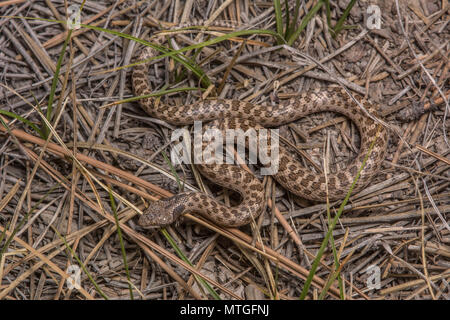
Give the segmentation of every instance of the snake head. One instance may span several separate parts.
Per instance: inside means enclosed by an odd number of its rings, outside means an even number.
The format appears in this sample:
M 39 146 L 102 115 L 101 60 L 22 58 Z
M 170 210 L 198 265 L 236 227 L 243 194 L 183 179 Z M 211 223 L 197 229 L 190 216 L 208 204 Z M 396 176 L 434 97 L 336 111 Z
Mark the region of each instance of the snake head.
M 169 225 L 176 221 L 185 211 L 185 206 L 184 201 L 186 194 L 179 194 L 172 197 L 154 202 L 147 208 L 139 218 L 138 223 L 141 227 L 147 228 L 152 227 L 161 227 Z

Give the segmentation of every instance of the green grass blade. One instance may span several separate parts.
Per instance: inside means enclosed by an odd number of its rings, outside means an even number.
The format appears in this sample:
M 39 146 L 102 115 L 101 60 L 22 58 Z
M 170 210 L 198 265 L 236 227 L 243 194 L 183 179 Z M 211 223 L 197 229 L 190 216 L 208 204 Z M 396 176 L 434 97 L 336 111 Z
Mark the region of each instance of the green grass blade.
M 285 19 L 285 30 L 284 39 L 287 39 L 288 37 L 290 21 L 289 5 L 289 1 L 287 0 L 285 0 L 285 12 L 286 16 Z
M 330 31 L 331 29 L 332 33 L 332 36 L 334 36 L 334 30 L 332 30 L 331 19 L 331 11 L 330 4 L 329 0 L 325 0 L 326 15 L 327 21 L 327 23 Z
M 302 20 L 302 21 L 299 27 L 289 38 L 287 42 L 287 44 L 291 46 L 297 39 L 302 31 L 303 31 L 309 22 L 314 16 L 317 12 L 322 6 L 324 2 L 324 0 L 319 0 L 316 4 L 305 16 Z
M 281 36 L 283 36 L 283 21 L 282 16 L 281 5 L 280 0 L 273 0 L 274 8 L 275 11 L 276 25 L 277 34 Z M 277 44 L 281 44 L 279 40 Z
M 165 228 L 161 228 L 160 230 L 162 234 L 163 234 L 174 249 L 180 258 L 185 262 L 191 266 L 194 267 L 194 266 L 184 254 L 170 235 Z M 196 275 L 194 275 L 197 281 L 203 285 L 213 297 L 213 298 L 217 300 L 221 300 L 220 296 L 218 294 L 204 279 L 200 278 Z
M 196 44 L 174 51 L 170 53 L 155 57 L 152 59 L 158 59 L 166 56 L 170 56 L 187 51 L 208 46 L 213 45 L 232 38 L 250 35 L 269 35 L 281 40 L 282 40 L 284 44 L 284 39 L 279 35 L 277 33 L 270 30 L 253 29 L 251 30 L 245 30 L 237 31 L 225 34 L 226 35 L 219 36 L 204 42 Z
M 124 245 L 122 233 L 118 217 L 117 212 L 115 201 L 112 193 L 110 189 L 109 190 L 109 194 L 111 206 L 114 215 L 117 231 L 123 259 L 125 270 L 127 276 L 130 294 L 130 299 L 134 301 L 133 290 L 133 289 L 130 275 L 127 261 L 125 248 Z
M 42 131 L 33 123 L 31 121 L 16 114 L 15 113 L 4 110 L 0 110 L 0 114 L 14 118 L 29 126 L 38 134 L 42 137 Z
M 73 29 L 68 29 L 68 33 L 63 45 L 60 55 L 59 55 L 52 83 L 51 89 L 49 97 L 47 110 L 46 119 L 51 123 L 52 117 L 52 108 L 57 85 L 62 62 L 67 48 L 68 43 L 72 35 Z M 44 122 L 42 125 L 42 133 L 45 140 L 48 137 L 50 130 Z M 86 0 L 83 0 L 79 9 L 80 15 L 86 1 Z M 64 22 L 67 24 L 67 21 Z
M 164 159 L 169 166 L 170 169 L 175 178 L 178 185 L 180 191 L 181 191 L 185 188 L 184 187 L 181 183 L 181 181 L 172 163 L 169 159 L 167 155 L 163 150 L 161 153 L 163 155 Z
M 318 300 L 322 300 L 328 291 L 337 276 L 338 279 L 341 299 L 344 299 L 342 279 L 340 275 L 340 271 L 338 274 L 337 270 L 339 270 L 340 264 L 338 258 L 333 235 L 332 232 L 330 238 L 330 243 L 332 250 L 334 260 L 334 264 L 336 272 L 333 275 L 327 282 L 321 293 L 318 298 Z M 332 220 L 331 216 L 329 203 L 327 203 L 327 216 L 329 228 L 331 227 Z
M 344 208 L 347 203 L 354 188 L 367 161 L 367 160 L 371 153 L 377 139 L 374 139 L 371 144 L 361 166 L 358 171 L 356 176 L 345 198 L 341 204 L 338 211 L 336 215 L 332 221 L 328 231 L 314 260 L 309 274 L 305 282 L 305 285 L 300 296 L 301 301 L 305 299 L 310 287 L 311 283 L 323 254 L 338 220 L 342 213 Z M 380 128 L 379 125 L 376 135 L 377 138 Z
M 52 229 L 58 236 L 63 242 L 68 252 L 68 257 L 73 256 L 86 274 L 91 282 L 94 286 L 99 294 L 106 300 L 109 300 L 108 296 L 104 293 L 95 281 L 85 266 L 73 250 L 69 245 L 66 240 L 58 231 L 54 226 L 51 226 Z
M 253 30 L 243 30 L 230 33 L 196 44 L 182 48 L 178 50 L 171 51 L 167 48 L 153 44 L 143 40 L 127 35 L 125 37 L 129 39 L 151 47 L 159 51 L 166 51 L 165 53 L 151 58 L 140 61 L 116 68 L 113 70 L 120 70 L 126 68 L 132 67 L 136 65 L 148 62 L 166 57 L 172 57 L 179 62 L 181 62 L 176 59 L 176 55 L 183 52 L 197 49 L 216 44 L 234 37 L 238 37 L 242 36 L 259 34 L 264 35 L 268 35 L 273 36 L 281 40 L 284 44 L 284 39 L 276 33 L 270 30 L 262 30 L 257 29 Z M 96 30 L 103 31 L 114 34 L 118 32 L 107 30 L 102 28 L 96 27 L 90 27 L 86 25 L 82 25 L 88 28 L 92 28 Z M 200 78 L 203 74 L 197 74 L 194 69 L 193 71 Z M 184 60 L 180 63 L 186 63 Z
M 163 54 L 143 61 L 139 61 L 128 65 L 116 68 L 113 70 L 119 70 L 137 65 L 142 63 L 146 63 L 150 61 L 166 57 L 170 57 L 181 64 L 189 70 L 194 74 L 200 79 L 203 86 L 208 87 L 211 85 L 211 82 L 204 71 L 193 62 L 186 58 L 178 55 L 187 50 L 180 49 L 182 50 L 172 50 L 163 46 L 153 44 L 153 43 L 137 38 L 128 34 L 123 33 L 99 27 L 81 24 L 82 28 L 83 27 L 101 32 L 105 32 L 131 40 L 152 48 L 163 53 Z
M 344 11 L 342 15 L 339 19 L 334 27 L 333 29 L 332 27 L 333 33 L 333 37 L 334 37 L 344 28 L 343 26 L 344 22 L 350 13 L 350 12 L 356 1 L 357 0 L 351 0 Z
M 296 26 L 299 15 L 300 9 L 300 0 L 296 0 L 296 4 L 295 6 L 293 19 L 289 22 L 287 19 L 286 30 L 286 34 L 285 39 L 289 39 L 290 36 L 294 33 L 295 27 Z M 286 7 L 287 12 L 289 11 L 288 8 L 288 4 L 286 0 Z
M 342 280 L 340 276 L 340 272 L 335 271 L 335 272 L 332 273 L 332 275 L 327 282 L 318 298 L 318 300 L 323 300 L 325 296 L 335 279 L 338 278 L 338 281 L 340 281 L 340 292 L 341 300 L 343 300 L 344 299 L 342 287 Z
M 51 89 L 48 101 L 48 104 L 46 118 L 49 122 L 51 122 L 52 116 L 52 108 L 57 85 L 60 71 L 62 62 L 67 48 L 67 46 L 72 34 L 73 29 L 70 29 L 62 47 L 61 52 L 58 59 L 55 72 L 53 77 Z M 48 139 L 47 138 L 49 134 L 50 130 L 47 125 L 44 123 L 42 125 L 42 132 L 44 136 L 44 139 Z
M 200 66 L 195 62 L 199 54 L 201 53 L 202 49 L 203 48 L 198 48 L 200 49 L 195 50 L 192 56 L 192 57 L 184 55 L 182 56 L 185 58 L 189 61 L 192 61 L 192 63 L 200 68 Z M 175 72 L 175 83 L 177 83 L 185 79 L 186 75 L 186 67 L 179 72 Z M 171 50 L 175 50 L 172 46 L 173 45 L 170 46 Z M 210 38 L 208 35 L 207 40 L 211 39 Z M 167 41 L 170 45 L 170 43 L 167 38 Z M 176 67 L 175 70 L 177 69 Z
M 123 33 L 99 27 L 82 24 L 80 26 L 88 29 L 95 30 L 100 32 L 104 32 L 134 41 L 153 48 L 167 55 L 163 56 L 171 56 L 173 59 L 182 64 L 188 69 L 192 71 L 196 76 L 202 80 L 203 87 L 208 87 L 212 84 L 208 78 L 201 68 L 192 65 L 188 63 L 178 56 L 175 55 L 179 53 L 178 51 L 172 55 L 170 50 L 162 46 L 155 45 L 146 41 L 132 36 L 128 34 Z M 63 24 L 67 24 L 67 21 L 51 19 L 32 17 L 10 16 L 0 16 L 0 18 L 25 19 L 31 20 L 35 20 L 58 23 Z M 136 65 L 131 63 L 130 65 L 122 67 L 117 68 L 114 70 L 119 70 L 128 67 Z M 71 36 L 72 30 L 69 30 L 69 34 L 65 41 Z M 156 59 L 162 58 L 159 55 Z M 48 113 L 51 114 L 51 109 Z M 53 101 L 53 97 L 51 94 L 52 99 Z M 60 55 L 60 59 L 62 58 Z
M 174 51 L 162 46 L 156 45 L 146 41 L 127 34 L 99 27 L 84 24 L 80 24 L 81 27 L 102 32 L 104 32 L 137 42 L 146 46 L 151 47 L 163 53 L 163 54 L 141 61 L 124 66 L 113 69 L 118 70 L 131 67 L 139 64 L 166 57 L 170 57 L 184 66 L 188 69 L 200 79 L 203 86 L 206 88 L 210 86 L 211 82 L 204 71 L 197 66 L 190 63 L 178 55 L 183 52 L 192 50 L 212 45 L 229 39 L 235 37 L 258 34 L 274 36 L 278 42 L 285 43 L 284 37 L 270 30 L 242 30 L 226 34 L 198 44 L 193 45 Z M 0 16 L 3 18 L 10 18 L 23 19 L 36 20 L 66 24 L 66 21 L 32 17 L 8 16 Z M 66 40 L 70 38 L 71 31 L 66 39 Z M 170 30 L 174 32 L 178 30 Z
M 190 261 L 184 254 L 170 235 L 165 228 L 161 228 L 160 232 L 161 231 L 173 248 L 181 259 L 188 264 L 193 267 L 193 265 Z M 217 300 L 221 300 L 220 297 L 214 289 L 203 279 L 195 275 L 194 274 L 195 279 L 205 287 L 213 297 Z M 181 184 L 178 174 L 177 174 L 173 165 L 169 160 L 165 152 L 162 150 L 162 154 L 165 160 L 168 164 L 172 172 L 175 177 L 180 190 L 183 190 L 183 186 Z

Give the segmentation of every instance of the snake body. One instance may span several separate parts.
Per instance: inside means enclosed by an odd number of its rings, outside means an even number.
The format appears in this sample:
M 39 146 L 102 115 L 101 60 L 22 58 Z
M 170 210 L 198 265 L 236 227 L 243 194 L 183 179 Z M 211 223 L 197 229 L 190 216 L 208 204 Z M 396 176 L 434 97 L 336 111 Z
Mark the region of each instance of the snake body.
M 386 130 L 363 112 L 345 90 L 336 87 L 324 90 L 304 93 L 276 105 L 259 105 L 237 100 L 220 99 L 200 101 L 189 105 L 175 106 L 156 102 L 154 97 L 143 98 L 139 100 L 140 105 L 147 114 L 175 125 L 188 125 L 197 120 L 208 122 L 207 128 L 215 127 L 221 130 L 239 128 L 245 131 L 250 128 L 274 127 L 291 122 L 314 113 L 331 111 L 344 115 L 353 121 L 360 133 L 361 141 L 359 153 L 343 171 L 327 174 L 317 173 L 303 166 L 283 147 L 279 146 L 279 170 L 273 176 L 282 186 L 294 194 L 316 202 L 325 202 L 327 194 L 330 200 L 344 199 L 372 143 L 376 139 L 375 144 L 352 192 L 356 193 L 369 183 L 372 177 L 378 172 L 385 157 L 388 141 L 388 134 Z M 236 227 L 249 223 L 265 209 L 265 198 L 263 185 L 255 176 L 237 165 L 223 164 L 210 164 L 202 163 L 197 166 L 200 172 L 207 178 L 217 184 L 238 192 L 242 199 L 238 206 L 229 207 L 202 192 L 183 192 L 168 198 L 151 203 L 137 222 L 143 227 L 168 225 L 187 212 L 200 214 L 220 225 L 228 227 Z M 135 94 L 141 96 L 152 94 L 152 88 L 148 79 L 148 63 L 134 66 L 132 73 L 132 82 Z M 378 106 L 358 95 L 353 95 L 372 115 L 377 116 Z M 140 61 L 159 55 L 156 50 L 146 46 L 136 58 Z

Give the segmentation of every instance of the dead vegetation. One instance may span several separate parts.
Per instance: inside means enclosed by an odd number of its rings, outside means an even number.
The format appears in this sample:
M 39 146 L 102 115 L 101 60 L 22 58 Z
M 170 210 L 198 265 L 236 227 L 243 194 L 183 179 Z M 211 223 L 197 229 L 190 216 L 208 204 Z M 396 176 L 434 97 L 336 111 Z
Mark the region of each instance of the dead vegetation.
M 134 41 L 106 32 L 85 28 L 72 31 L 59 68 L 58 63 L 68 32 L 64 24 L 48 20 L 14 18 L 10 16 L 66 20 L 66 7 L 83 1 L 14 1 L 0 2 L 0 97 L 1 101 L 0 158 L 0 299 L 215 299 L 299 299 L 320 246 L 329 227 L 326 205 L 309 203 L 284 192 L 270 177 L 264 178 L 268 200 L 268 211 L 253 225 L 237 229 L 220 228 L 194 214 L 163 230 L 144 230 L 135 225 L 135 218 L 148 202 L 180 191 L 174 171 L 186 188 L 211 192 L 226 203 L 236 201 L 231 192 L 207 184 L 191 166 L 171 166 L 163 155 L 169 155 L 172 126 L 147 116 L 135 101 L 126 100 L 133 96 L 128 68 L 137 45 Z M 301 91 L 340 84 L 381 104 L 383 118 L 391 133 L 388 156 L 381 171 L 368 188 L 349 198 L 308 290 L 307 299 L 449 299 L 450 257 L 450 190 L 448 129 L 449 67 L 449 9 L 448 1 L 358 1 L 344 24 L 357 26 L 330 36 L 325 9 L 319 10 L 291 47 L 279 45 L 274 37 L 255 33 L 186 52 L 214 85 L 200 90 L 201 81 L 169 58 L 160 59 L 149 72 L 154 89 L 197 88 L 162 96 L 163 102 L 180 105 L 215 96 L 262 103 L 294 97 Z M 197 19 L 235 22 L 236 29 L 213 28 L 172 33 L 176 50 L 238 30 L 277 30 L 273 2 L 241 0 L 104 1 L 85 1 L 80 22 L 144 39 L 157 31 Z M 344 167 L 358 149 L 358 135 L 352 123 L 331 114 L 319 114 L 281 128 L 280 132 L 321 169 L 325 141 L 329 141 L 328 160 L 333 171 Z M 378 4 L 382 16 L 381 29 L 366 30 L 368 4 Z M 331 25 L 336 25 L 349 1 L 331 1 Z M 80 288 L 71 290 L 66 281 L 76 268 L 81 270 Z M 319 1 L 301 1 L 300 20 Z M 368 278 L 379 270 L 381 281 L 378 288 L 368 288 Z M 329 213 L 334 218 L 340 202 Z M 296 2 L 290 1 L 291 16 Z M 52 113 L 45 119 L 50 104 Z

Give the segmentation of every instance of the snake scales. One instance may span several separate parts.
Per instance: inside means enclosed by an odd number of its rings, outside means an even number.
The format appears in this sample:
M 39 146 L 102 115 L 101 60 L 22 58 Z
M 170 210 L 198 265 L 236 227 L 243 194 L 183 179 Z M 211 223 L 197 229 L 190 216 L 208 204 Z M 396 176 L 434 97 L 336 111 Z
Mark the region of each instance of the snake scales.
M 353 121 L 360 133 L 361 141 L 359 154 L 355 157 L 345 170 L 327 174 L 328 184 L 323 173 L 319 174 L 303 166 L 283 147 L 279 145 L 279 171 L 272 176 L 286 189 L 300 197 L 319 202 L 325 202 L 328 186 L 328 196 L 330 200 L 344 199 L 374 139 L 377 139 L 353 192 L 361 190 L 378 171 L 385 156 L 388 140 L 388 132 L 365 114 L 344 90 L 335 88 L 319 91 L 312 91 L 273 106 L 265 106 L 237 100 L 227 100 L 221 99 L 200 101 L 189 105 L 175 106 L 167 105 L 161 102 L 157 103 L 153 97 L 143 98 L 138 101 L 146 113 L 174 125 L 190 125 L 196 120 L 207 122 L 209 127 L 217 127 L 221 130 L 228 128 L 240 128 L 245 131 L 250 128 L 273 127 L 288 123 L 314 113 L 330 111 L 342 114 Z M 187 212 L 200 214 L 220 225 L 228 227 L 235 227 L 247 224 L 265 209 L 265 198 L 263 185 L 255 176 L 237 165 L 223 164 L 210 164 L 202 163 L 197 166 L 200 172 L 207 178 L 217 184 L 238 192 L 241 196 L 241 203 L 234 207 L 228 207 L 210 196 L 199 192 L 183 192 L 166 199 L 151 203 L 137 222 L 143 227 L 168 225 Z M 132 72 L 132 82 L 135 94 L 141 96 L 152 93 L 152 88 L 148 79 L 148 63 L 135 66 Z M 358 95 L 353 96 L 373 115 L 377 116 L 377 106 Z M 157 51 L 146 46 L 137 57 L 138 62 L 158 55 Z

